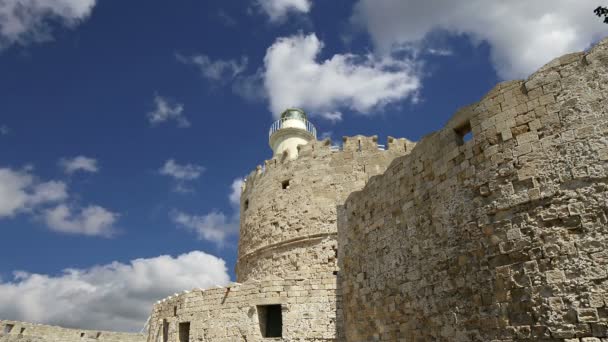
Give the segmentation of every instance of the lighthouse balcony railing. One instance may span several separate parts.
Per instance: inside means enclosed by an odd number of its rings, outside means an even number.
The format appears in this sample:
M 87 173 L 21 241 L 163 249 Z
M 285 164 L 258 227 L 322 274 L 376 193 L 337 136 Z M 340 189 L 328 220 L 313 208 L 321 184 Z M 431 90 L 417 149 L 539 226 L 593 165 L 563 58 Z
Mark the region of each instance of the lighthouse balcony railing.
M 288 128 L 292 126 L 289 126 L 285 127 L 284 125 L 286 121 L 290 120 L 294 120 L 290 118 L 283 118 L 274 122 L 271 126 L 269 132 L 269 137 L 273 135 L 274 133 L 283 128 Z M 315 140 L 317 138 L 317 134 L 316 129 L 312 123 L 307 120 L 302 120 L 305 124 L 305 130 L 309 133 L 314 136 Z

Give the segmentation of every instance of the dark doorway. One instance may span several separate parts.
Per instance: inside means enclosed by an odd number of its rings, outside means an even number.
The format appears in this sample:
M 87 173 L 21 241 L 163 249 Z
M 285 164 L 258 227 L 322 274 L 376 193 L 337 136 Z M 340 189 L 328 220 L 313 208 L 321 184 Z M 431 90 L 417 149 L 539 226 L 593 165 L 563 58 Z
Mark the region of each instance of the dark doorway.
M 169 334 L 169 323 L 166 321 L 168 320 L 163 320 L 162 332 L 163 336 L 163 342 L 168 342 Z
M 190 322 L 182 322 L 184 323 L 179 323 L 179 342 L 189 342 Z
M 282 309 L 280 304 L 276 304 L 274 305 L 263 305 L 257 306 L 258 311 L 258 315 L 262 337 L 282 337 Z

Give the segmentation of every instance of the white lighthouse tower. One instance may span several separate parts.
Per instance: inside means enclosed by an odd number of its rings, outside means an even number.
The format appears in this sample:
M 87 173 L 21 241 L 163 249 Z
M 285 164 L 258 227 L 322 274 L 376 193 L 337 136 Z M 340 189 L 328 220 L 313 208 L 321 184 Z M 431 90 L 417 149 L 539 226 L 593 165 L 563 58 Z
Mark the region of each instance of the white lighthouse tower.
M 297 158 L 298 154 L 297 146 L 306 144 L 312 140 L 316 140 L 316 128 L 307 119 L 306 114 L 301 109 L 291 108 L 284 111 L 281 115 L 280 119 L 272 124 L 269 133 L 269 144 L 273 151 L 275 156 L 281 156 L 285 155 L 288 159 L 293 159 Z

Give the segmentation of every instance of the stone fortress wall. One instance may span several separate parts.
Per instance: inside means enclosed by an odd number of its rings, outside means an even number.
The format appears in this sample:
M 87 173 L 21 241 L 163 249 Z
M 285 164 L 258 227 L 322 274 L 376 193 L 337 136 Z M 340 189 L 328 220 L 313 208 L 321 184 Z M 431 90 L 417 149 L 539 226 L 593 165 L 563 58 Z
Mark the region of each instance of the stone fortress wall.
M 524 81 L 502 82 L 479 102 L 459 111 L 443 129 L 427 136 L 406 156 L 397 158 L 383 175 L 371 178 L 363 190 L 350 196 L 338 215 L 340 281 L 346 341 L 573 341 L 595 342 L 608 340 L 608 44 L 608 38 L 587 53 L 575 53 L 554 60 Z M 464 137 L 469 130 L 473 135 L 469 141 Z
M 145 334 L 123 333 L 76 329 L 70 329 L 53 326 L 12 321 L 4 320 L 0 320 L 0 342 L 144 342 L 146 338 Z
M 405 139 L 388 138 L 387 148 L 380 149 L 376 137 L 344 137 L 342 149 L 332 147 L 329 140 L 311 142 L 298 148 L 298 159 L 276 158 L 266 161 L 264 167 L 260 166 L 247 177 L 241 196 L 239 255 L 236 270 L 238 282 L 225 288 L 197 289 L 171 297 L 155 305 L 150 322 L 149 342 L 175 342 L 185 340 L 185 336 L 180 337 L 180 328 L 188 330 L 189 341 L 263 341 L 264 318 L 261 312 L 263 305 L 281 305 L 282 316 L 282 341 L 334 341 L 340 328 L 339 299 L 337 292 L 337 207 L 343 204 L 349 194 L 362 188 L 371 176 L 382 173 L 395 157 L 407 154 L 415 144 Z

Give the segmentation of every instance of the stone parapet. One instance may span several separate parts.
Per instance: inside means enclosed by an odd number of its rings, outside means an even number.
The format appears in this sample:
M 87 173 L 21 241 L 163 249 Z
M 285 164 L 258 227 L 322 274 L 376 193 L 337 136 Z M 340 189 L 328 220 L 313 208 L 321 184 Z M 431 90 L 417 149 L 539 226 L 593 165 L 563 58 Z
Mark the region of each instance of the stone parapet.
M 225 342 L 246 341 L 251 342 L 269 340 L 264 334 L 264 308 L 269 305 L 279 306 L 282 318 L 281 327 L 281 336 L 272 338 L 278 341 L 306 341 L 315 342 L 335 340 L 336 332 L 337 313 L 336 276 L 319 274 L 309 278 L 295 277 L 283 279 L 270 279 L 207 289 L 195 289 L 165 299 L 155 305 L 151 316 L 148 342 L 164 341 L 171 342 L 180 342 L 180 324 L 188 324 L 189 341 L 204 341 Z
M 0 320 L 0 342 L 143 342 L 147 340 L 145 334 L 124 333 L 94 330 L 72 329 L 54 326 L 38 324 L 7 320 Z

